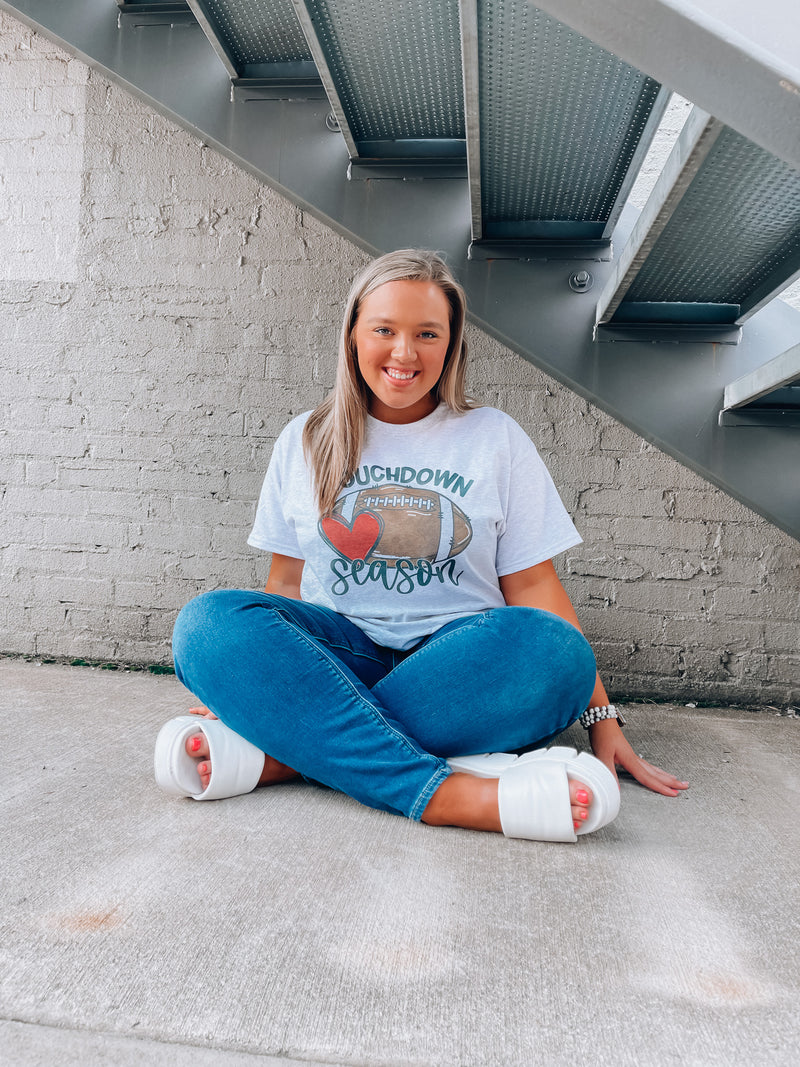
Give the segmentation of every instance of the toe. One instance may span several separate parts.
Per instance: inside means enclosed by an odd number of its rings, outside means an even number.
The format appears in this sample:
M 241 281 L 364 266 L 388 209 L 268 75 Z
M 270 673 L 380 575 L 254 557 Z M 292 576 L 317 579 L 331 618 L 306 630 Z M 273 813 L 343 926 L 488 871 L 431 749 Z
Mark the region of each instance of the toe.
M 208 788 L 211 777 L 211 763 L 207 760 L 206 760 L 199 763 L 197 768 L 201 781 L 202 786 L 204 790 Z
M 187 738 L 185 745 L 186 753 L 194 758 L 203 759 L 209 756 L 209 751 L 207 739 L 201 731 Z
M 570 795 L 572 816 L 575 829 L 578 830 L 584 822 L 588 819 L 590 807 L 593 799 L 592 791 L 583 782 L 572 780 L 570 782 Z

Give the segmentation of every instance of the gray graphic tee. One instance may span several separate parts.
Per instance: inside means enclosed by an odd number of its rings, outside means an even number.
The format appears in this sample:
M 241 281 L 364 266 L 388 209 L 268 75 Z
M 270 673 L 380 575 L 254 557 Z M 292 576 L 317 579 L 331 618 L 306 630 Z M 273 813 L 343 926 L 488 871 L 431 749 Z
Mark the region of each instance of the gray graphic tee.
M 497 578 L 545 561 L 581 540 L 533 443 L 515 421 L 497 409 L 482 407 L 457 415 L 441 404 L 428 418 L 406 425 L 392 425 L 368 418 L 367 439 L 358 468 L 339 496 L 332 513 L 320 520 L 313 498 L 310 472 L 303 456 L 301 433 L 309 412 L 296 418 L 284 430 L 276 443 L 260 497 L 249 545 L 305 561 L 301 590 L 302 600 L 324 605 L 348 617 L 380 645 L 404 650 L 454 619 L 504 604 Z

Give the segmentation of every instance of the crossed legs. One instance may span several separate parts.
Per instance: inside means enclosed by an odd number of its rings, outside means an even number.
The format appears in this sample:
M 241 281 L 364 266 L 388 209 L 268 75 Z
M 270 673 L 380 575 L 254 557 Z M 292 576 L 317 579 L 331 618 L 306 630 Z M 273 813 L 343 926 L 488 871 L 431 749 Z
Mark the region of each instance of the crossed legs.
M 367 804 L 434 824 L 500 830 L 496 780 L 449 772 L 446 756 L 543 746 L 577 717 L 586 705 L 594 683 L 594 658 L 580 633 L 556 616 L 523 608 L 503 608 L 452 622 L 406 657 L 375 645 L 356 627 L 331 611 L 273 596 L 240 591 L 223 591 L 198 597 L 183 610 L 176 626 L 174 645 L 177 676 L 225 723 L 266 753 L 261 785 L 287 780 L 298 773 L 345 792 Z M 570 783 L 573 819 L 578 826 L 592 804 L 591 790 L 581 782 Z M 185 742 L 202 776 L 212 773 L 205 736 L 199 731 Z

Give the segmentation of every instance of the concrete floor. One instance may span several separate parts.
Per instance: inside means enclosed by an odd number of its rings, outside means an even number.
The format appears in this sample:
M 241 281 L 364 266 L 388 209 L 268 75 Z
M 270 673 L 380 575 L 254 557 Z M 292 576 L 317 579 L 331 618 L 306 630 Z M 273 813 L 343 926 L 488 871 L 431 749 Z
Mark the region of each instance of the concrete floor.
M 627 733 L 638 750 L 693 782 L 688 795 L 669 801 L 624 781 L 622 811 L 616 823 L 572 846 L 520 842 L 488 834 L 430 828 L 361 807 L 343 795 L 295 783 L 214 804 L 163 796 L 152 781 L 151 754 L 156 731 L 165 718 L 184 712 L 192 701 L 173 677 L 0 660 L 3 862 L 0 877 L 0 1060 L 21 1067 L 52 1063 L 220 1067 L 251 1064 L 504 1065 L 796 1065 L 800 1057 L 800 830 L 800 720 L 763 713 L 629 704 Z

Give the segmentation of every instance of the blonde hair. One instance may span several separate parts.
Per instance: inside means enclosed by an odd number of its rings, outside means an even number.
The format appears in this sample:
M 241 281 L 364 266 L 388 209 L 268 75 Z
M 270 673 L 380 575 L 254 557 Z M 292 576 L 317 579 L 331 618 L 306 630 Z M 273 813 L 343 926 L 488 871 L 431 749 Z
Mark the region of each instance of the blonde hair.
M 360 372 L 353 335 L 362 302 L 372 292 L 388 282 L 405 280 L 431 282 L 437 285 L 447 298 L 450 310 L 450 339 L 442 373 L 432 392 L 434 399 L 460 414 L 473 407 L 465 392 L 467 349 L 464 333 L 466 310 L 465 293 L 442 258 L 432 251 L 403 249 L 383 255 L 371 263 L 354 279 L 346 305 L 340 338 L 336 378 L 333 391 L 310 415 L 303 430 L 303 448 L 313 475 L 316 499 L 321 516 L 327 515 L 333 508 L 340 490 L 356 470 L 363 449 L 370 392 Z

